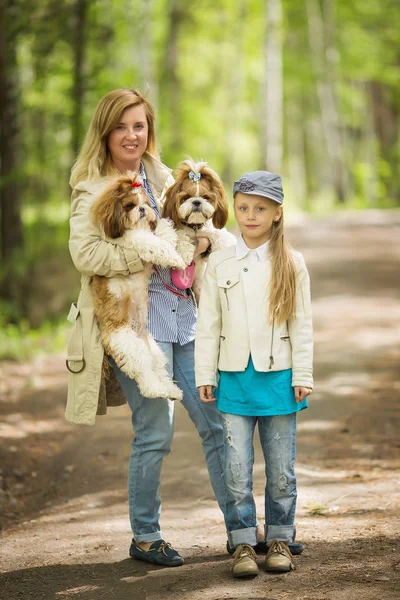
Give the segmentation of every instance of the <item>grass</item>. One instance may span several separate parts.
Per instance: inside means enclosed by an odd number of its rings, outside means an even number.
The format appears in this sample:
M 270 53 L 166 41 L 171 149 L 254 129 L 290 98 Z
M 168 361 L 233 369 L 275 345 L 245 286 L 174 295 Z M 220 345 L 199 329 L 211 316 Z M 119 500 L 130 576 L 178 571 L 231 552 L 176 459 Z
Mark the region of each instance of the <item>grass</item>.
M 19 360 L 23 361 L 30 360 L 39 355 L 57 353 L 62 352 L 66 347 L 66 339 L 69 326 L 65 324 L 65 315 L 63 318 L 56 322 L 45 322 L 39 329 L 31 329 L 26 321 L 22 321 L 16 325 L 14 324 L 0 324 L 2 334 L 0 337 L 0 360 Z
M 308 513 L 308 514 L 312 515 L 321 516 L 325 516 L 328 511 L 329 510 L 327 505 L 321 504 L 314 501 L 309 501 L 306 505 L 305 507 Z

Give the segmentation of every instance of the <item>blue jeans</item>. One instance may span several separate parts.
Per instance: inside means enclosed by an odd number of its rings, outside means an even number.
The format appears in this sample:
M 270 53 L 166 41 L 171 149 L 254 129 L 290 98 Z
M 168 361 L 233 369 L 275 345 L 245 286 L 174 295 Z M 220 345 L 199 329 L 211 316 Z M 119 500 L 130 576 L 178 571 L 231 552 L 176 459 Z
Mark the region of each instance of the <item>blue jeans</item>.
M 152 542 L 163 538 L 159 523 L 161 508 L 161 500 L 159 491 L 162 462 L 163 457 L 169 453 L 173 436 L 174 418 L 174 402 L 164 399 L 149 399 L 142 396 L 135 381 L 128 379 L 111 360 L 117 380 L 120 383 L 132 412 L 132 420 L 135 436 L 132 442 L 132 449 L 129 460 L 128 481 L 128 494 L 130 518 L 134 539 L 138 542 Z M 181 346 L 179 343 L 158 342 L 168 361 L 167 370 L 185 394 L 182 402 L 202 439 L 202 445 L 212 486 L 220 508 L 225 514 L 226 489 L 223 476 L 224 452 L 224 434 L 221 414 L 217 409 L 215 403 L 205 404 L 200 401 L 194 378 L 194 341 Z
M 286 415 L 257 417 L 236 415 L 221 412 L 225 430 L 225 457 L 224 470 L 227 489 L 226 522 L 230 544 L 233 548 L 241 544 L 256 545 L 256 527 L 257 523 L 255 501 L 252 493 L 253 483 L 252 477 L 254 458 L 253 436 L 257 422 L 266 466 L 265 511 L 265 521 L 267 528 L 267 542 L 275 539 L 286 542 L 292 541 L 294 537 L 294 523 L 297 493 L 294 467 L 296 448 L 296 413 Z

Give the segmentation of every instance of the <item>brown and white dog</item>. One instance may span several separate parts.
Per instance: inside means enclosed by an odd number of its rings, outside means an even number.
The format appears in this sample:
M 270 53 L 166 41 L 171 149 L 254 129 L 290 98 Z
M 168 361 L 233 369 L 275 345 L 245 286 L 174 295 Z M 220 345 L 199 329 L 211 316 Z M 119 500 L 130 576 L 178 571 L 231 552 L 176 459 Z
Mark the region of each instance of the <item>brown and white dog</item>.
M 223 249 L 236 243 L 236 238 L 224 228 L 228 218 L 228 201 L 221 181 L 216 172 L 209 167 L 207 162 L 195 162 L 189 158 L 178 165 L 175 183 L 167 190 L 163 207 L 163 217 L 171 219 L 177 228 L 179 236 L 186 233 L 195 244 L 196 238 L 205 237 L 209 239 L 211 252 Z M 206 256 L 200 255 L 195 260 L 195 276 L 193 286 L 193 290 L 197 301 L 199 301 L 202 280 L 207 260 Z
M 100 330 L 102 343 L 106 353 L 112 357 L 120 369 L 129 377 L 136 381 L 141 392 L 145 397 L 154 398 L 160 397 L 181 400 L 182 392 L 173 382 L 167 373 L 165 356 L 151 335 L 147 332 L 148 304 L 148 288 L 153 263 L 161 266 L 181 269 L 186 265 L 176 250 L 177 234 L 171 221 L 164 219 L 157 221 L 157 217 L 143 188 L 141 179 L 134 171 L 111 181 L 95 200 L 92 209 L 92 218 L 103 227 L 106 238 L 114 244 L 135 249 L 144 264 L 143 270 L 126 276 L 118 275 L 111 278 L 100 276 L 93 276 L 92 287 L 95 312 Z

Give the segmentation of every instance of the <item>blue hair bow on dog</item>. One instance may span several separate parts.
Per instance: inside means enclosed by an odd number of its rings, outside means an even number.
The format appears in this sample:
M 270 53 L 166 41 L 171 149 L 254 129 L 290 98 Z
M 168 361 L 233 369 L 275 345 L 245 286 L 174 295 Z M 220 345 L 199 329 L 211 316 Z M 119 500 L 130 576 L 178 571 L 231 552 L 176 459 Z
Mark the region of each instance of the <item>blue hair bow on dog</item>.
M 194 171 L 190 171 L 188 176 L 193 182 L 197 182 L 199 181 L 201 177 L 201 173 L 194 173 Z

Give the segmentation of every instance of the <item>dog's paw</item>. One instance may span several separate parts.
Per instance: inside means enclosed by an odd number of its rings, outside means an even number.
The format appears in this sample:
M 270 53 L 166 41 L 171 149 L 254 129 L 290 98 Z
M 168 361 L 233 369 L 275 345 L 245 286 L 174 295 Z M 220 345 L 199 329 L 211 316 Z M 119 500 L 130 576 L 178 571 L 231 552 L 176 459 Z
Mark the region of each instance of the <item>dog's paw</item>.
M 177 251 L 182 258 L 187 267 L 193 260 L 194 255 L 195 247 L 188 234 L 181 230 L 178 233 L 178 239 L 176 247 Z
M 213 231 L 209 237 L 211 245 L 211 253 L 219 250 L 223 250 L 227 248 L 236 244 L 237 238 L 231 233 L 225 229 L 217 230 Z
M 183 393 L 181 389 L 175 384 L 171 381 L 166 381 L 165 384 L 166 389 L 168 393 L 168 398 L 172 400 L 182 401 L 183 397 Z
M 187 265 L 183 259 L 177 251 L 172 251 L 174 252 L 169 251 L 165 256 L 165 260 L 162 262 L 157 263 L 161 266 L 169 267 L 175 269 L 185 269 Z
M 165 218 L 163 218 L 158 221 L 155 231 L 155 235 L 168 242 L 175 247 L 177 242 L 177 233 L 174 227 L 172 220 Z

